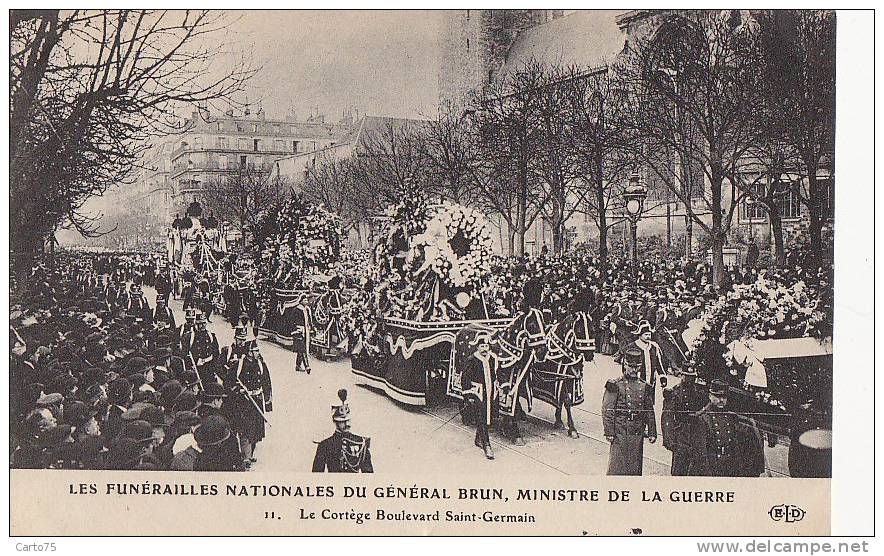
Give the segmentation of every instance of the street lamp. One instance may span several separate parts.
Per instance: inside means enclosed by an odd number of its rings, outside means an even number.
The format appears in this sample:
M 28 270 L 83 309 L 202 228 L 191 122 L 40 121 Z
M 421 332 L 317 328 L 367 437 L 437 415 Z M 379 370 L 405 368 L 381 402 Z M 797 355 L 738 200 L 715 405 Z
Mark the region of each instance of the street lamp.
M 640 183 L 640 177 L 638 172 L 634 172 L 630 177 L 628 186 L 623 194 L 627 216 L 630 222 L 632 250 L 632 260 L 633 276 L 635 277 L 637 273 L 637 225 L 643 210 L 643 204 L 647 196 L 647 188 Z

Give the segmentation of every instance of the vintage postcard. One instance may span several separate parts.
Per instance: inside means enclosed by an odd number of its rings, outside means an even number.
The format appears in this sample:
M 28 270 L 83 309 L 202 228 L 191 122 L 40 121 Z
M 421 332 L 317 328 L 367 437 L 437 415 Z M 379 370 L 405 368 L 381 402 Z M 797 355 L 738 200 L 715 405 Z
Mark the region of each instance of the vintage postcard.
M 473 9 L 417 11 L 12 10 L 10 14 L 9 296 L 10 532 L 11 536 L 326 535 L 826 536 L 832 532 L 833 384 L 835 317 L 836 165 L 836 41 L 842 14 L 826 10 L 651 10 Z M 855 380 L 871 383 L 872 369 L 856 367 Z

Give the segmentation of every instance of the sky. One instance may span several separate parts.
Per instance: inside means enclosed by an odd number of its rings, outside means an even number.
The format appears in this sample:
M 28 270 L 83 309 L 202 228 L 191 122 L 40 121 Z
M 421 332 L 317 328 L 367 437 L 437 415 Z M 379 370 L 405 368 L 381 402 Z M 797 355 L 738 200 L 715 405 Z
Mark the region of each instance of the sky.
M 348 109 L 379 116 L 415 117 L 433 114 L 437 98 L 437 23 L 440 13 L 425 11 L 252 11 L 248 12 L 231 12 L 231 38 L 248 50 L 254 63 L 262 68 L 252 80 L 247 94 L 249 103 L 261 102 L 268 117 L 284 117 L 291 109 L 301 119 L 317 109 L 335 122 Z

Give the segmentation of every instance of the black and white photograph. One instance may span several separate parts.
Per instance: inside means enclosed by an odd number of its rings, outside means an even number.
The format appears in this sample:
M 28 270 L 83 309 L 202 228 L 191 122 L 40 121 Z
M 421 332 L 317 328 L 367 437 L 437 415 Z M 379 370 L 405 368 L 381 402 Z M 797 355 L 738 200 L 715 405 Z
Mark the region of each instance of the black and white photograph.
M 813 9 L 605 10 L 522 9 L 394 10 L 10 10 L 9 123 L 9 452 L 12 484 L 21 469 L 36 481 L 74 470 L 113 475 L 119 496 L 143 482 L 201 481 L 189 472 L 227 472 L 242 485 L 289 472 L 308 482 L 335 473 L 386 474 L 385 485 L 401 474 L 448 478 L 520 477 L 527 488 L 573 476 L 589 486 L 612 476 L 679 478 L 688 492 L 698 477 L 755 478 L 758 491 L 806 478 L 830 479 L 839 428 L 833 425 L 833 336 L 835 332 L 836 48 L 840 12 Z M 853 369 L 857 385 L 873 381 L 870 369 Z M 853 182 L 850 195 L 867 195 Z

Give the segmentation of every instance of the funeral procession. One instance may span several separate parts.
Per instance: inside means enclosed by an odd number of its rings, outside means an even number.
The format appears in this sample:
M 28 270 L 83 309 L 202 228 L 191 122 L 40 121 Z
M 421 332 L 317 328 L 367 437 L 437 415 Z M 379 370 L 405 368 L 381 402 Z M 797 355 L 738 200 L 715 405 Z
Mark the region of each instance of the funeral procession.
M 359 12 L 279 12 L 279 21 L 250 12 L 109 10 L 11 10 L 10 17 L 9 455 L 13 469 L 357 473 L 423 471 L 450 474 L 689 476 L 790 478 L 831 476 L 834 294 L 835 12 L 820 10 L 670 10 L 584 11 L 519 9 L 379 12 L 371 18 L 377 29 L 355 44 Z M 310 32 L 332 21 L 346 22 L 342 34 Z M 372 45 L 378 52 L 356 53 L 353 44 Z

